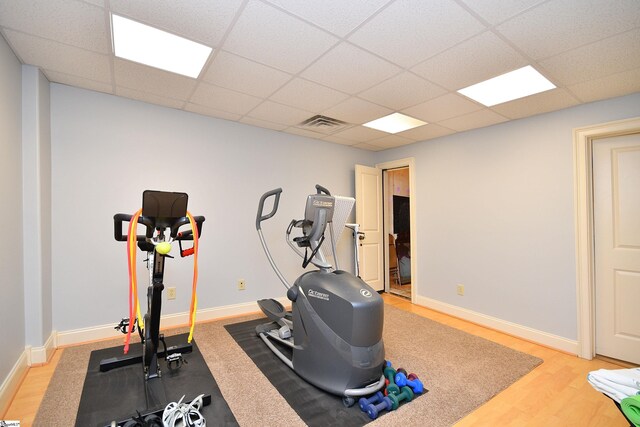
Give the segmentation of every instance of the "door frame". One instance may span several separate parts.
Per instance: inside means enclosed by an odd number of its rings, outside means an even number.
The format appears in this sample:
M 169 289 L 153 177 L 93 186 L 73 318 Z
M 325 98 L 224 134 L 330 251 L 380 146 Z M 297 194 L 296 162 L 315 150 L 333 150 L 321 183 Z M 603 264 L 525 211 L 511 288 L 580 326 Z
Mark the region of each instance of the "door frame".
M 593 143 L 599 139 L 636 133 L 640 133 L 640 117 L 627 119 L 574 129 L 573 133 L 574 147 L 574 203 L 576 242 L 576 286 L 578 341 L 578 356 L 590 360 L 595 356 L 595 257 L 593 212 L 594 208 L 593 199 Z
M 417 202 L 416 193 L 415 164 L 415 158 L 411 157 L 376 164 L 375 167 L 383 171 L 393 169 L 408 167 L 409 171 L 410 223 L 410 233 L 411 273 L 411 302 L 415 304 L 418 287 L 418 282 L 417 261 L 418 257 L 417 244 L 417 232 L 416 209 Z M 388 233 L 385 226 L 386 218 L 383 222 L 383 233 L 384 243 L 383 260 L 385 281 L 384 287 L 385 292 L 389 292 L 390 285 L 389 281 L 388 262 L 386 264 L 384 261 L 388 261 Z M 383 196 L 382 201 L 384 210 L 386 205 L 386 201 L 384 195 L 384 184 L 383 186 Z

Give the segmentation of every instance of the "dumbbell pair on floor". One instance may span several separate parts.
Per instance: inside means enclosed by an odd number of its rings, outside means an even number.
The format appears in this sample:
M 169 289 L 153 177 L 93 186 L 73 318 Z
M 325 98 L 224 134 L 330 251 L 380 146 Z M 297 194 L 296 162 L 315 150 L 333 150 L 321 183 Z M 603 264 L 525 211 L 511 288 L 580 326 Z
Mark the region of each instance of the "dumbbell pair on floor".
M 407 375 L 405 370 L 401 368 L 397 371 L 392 368 L 391 364 L 388 361 L 383 372 L 386 378 L 387 385 L 384 394 L 379 391 L 369 398 L 360 398 L 359 403 L 360 409 L 368 414 L 371 419 L 376 419 L 380 412 L 385 410 L 389 411 L 397 409 L 402 401 L 411 401 L 415 394 L 419 394 L 423 392 L 424 388 L 422 383 L 415 374 L 411 374 Z

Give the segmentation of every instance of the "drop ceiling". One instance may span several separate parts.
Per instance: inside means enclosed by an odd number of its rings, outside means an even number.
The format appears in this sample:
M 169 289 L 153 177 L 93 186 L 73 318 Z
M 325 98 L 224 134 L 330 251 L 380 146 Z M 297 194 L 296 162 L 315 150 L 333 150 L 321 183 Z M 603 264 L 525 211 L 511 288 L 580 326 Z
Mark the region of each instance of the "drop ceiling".
M 634 0 L 187 0 L 1 0 L 0 5 L 0 32 L 22 63 L 38 66 L 50 81 L 270 129 L 376 151 L 640 91 L 640 1 Z M 215 49 L 196 80 L 117 58 L 112 51 L 110 17 L 112 12 L 210 46 Z M 488 108 L 458 94 L 456 90 L 530 64 L 558 87 L 552 90 Z M 425 121 L 429 124 L 393 135 L 361 125 L 396 111 Z M 329 119 L 311 120 L 317 114 Z

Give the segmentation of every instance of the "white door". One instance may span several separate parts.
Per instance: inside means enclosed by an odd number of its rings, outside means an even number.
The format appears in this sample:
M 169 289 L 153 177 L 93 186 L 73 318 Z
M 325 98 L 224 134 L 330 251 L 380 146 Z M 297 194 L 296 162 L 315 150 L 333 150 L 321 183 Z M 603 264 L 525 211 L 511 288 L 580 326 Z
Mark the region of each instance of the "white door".
M 622 136 L 599 139 L 593 142 L 594 233 L 595 271 L 595 329 L 596 353 L 602 355 L 634 363 L 640 364 L 640 133 Z
M 360 241 L 360 277 L 376 291 L 383 291 L 384 287 L 383 264 L 382 266 L 383 246 L 382 183 L 382 170 L 356 164 L 355 169 L 356 213 L 356 221 L 360 226 L 360 231 L 364 233 L 364 239 Z

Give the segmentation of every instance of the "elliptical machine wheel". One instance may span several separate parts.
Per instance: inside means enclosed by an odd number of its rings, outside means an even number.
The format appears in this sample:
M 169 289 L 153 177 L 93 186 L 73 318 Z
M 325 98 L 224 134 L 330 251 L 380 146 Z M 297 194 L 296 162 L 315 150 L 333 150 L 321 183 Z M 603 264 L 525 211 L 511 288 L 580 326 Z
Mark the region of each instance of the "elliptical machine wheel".
M 356 399 L 353 397 L 348 396 L 344 396 L 342 399 L 343 405 L 348 408 L 352 406 L 356 403 Z

